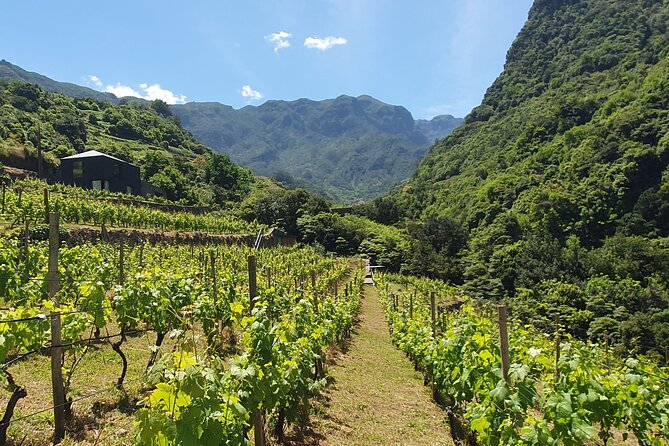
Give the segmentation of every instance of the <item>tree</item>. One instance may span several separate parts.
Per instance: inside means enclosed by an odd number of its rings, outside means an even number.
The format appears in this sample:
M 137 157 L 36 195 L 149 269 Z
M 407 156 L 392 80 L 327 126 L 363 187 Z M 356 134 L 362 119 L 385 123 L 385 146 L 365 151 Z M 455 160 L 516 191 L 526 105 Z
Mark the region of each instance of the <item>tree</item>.
M 204 170 L 205 176 L 205 180 L 212 184 L 223 188 L 230 191 L 240 191 L 248 186 L 250 179 L 250 174 L 245 170 L 234 164 L 227 155 L 221 154 L 213 154 L 208 160 Z
M 250 220 L 256 219 L 261 223 L 269 225 L 275 225 L 287 232 L 293 234 L 298 234 L 298 218 L 308 214 L 315 215 L 321 212 L 325 212 L 329 211 L 329 207 L 325 201 L 316 197 L 312 197 L 309 193 L 302 189 L 285 189 L 276 187 L 269 189 L 260 194 L 249 198 L 244 204 L 245 212 L 245 217 Z
M 145 156 L 144 161 L 142 165 L 142 176 L 146 181 L 157 173 L 167 168 L 171 163 L 170 159 L 162 153 L 158 151 L 151 151 Z
M 168 166 L 150 177 L 149 181 L 151 184 L 164 190 L 168 199 L 173 200 L 182 200 L 180 199 L 190 200 L 190 186 L 189 182 L 181 172 L 172 166 Z
M 110 125 L 108 130 L 110 135 L 115 136 L 121 138 L 137 140 L 142 139 L 144 135 L 141 130 L 134 125 L 127 118 L 122 118 L 115 124 Z
M 159 114 L 165 117 L 170 117 L 174 116 L 169 106 L 165 101 L 159 99 L 155 99 L 157 100 L 152 101 L 150 106 L 154 110 Z
M 85 143 L 87 139 L 86 125 L 83 119 L 74 113 L 63 113 L 57 118 L 53 124 L 54 129 L 59 133 L 68 138 L 70 142 L 74 145 L 79 141 Z

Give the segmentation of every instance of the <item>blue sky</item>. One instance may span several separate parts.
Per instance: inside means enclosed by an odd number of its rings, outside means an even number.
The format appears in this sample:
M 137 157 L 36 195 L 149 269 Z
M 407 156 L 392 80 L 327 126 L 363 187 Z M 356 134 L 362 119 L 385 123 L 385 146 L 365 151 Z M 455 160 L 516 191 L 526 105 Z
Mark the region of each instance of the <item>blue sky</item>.
M 194 0 L 190 2 L 167 0 L 116 1 L 99 4 L 76 0 L 68 1 L 29 0 L 18 2 L 0 1 L 4 16 L 0 28 L 0 57 L 31 71 L 39 72 L 55 79 L 119 93 L 128 93 L 175 102 L 192 101 L 217 101 L 237 108 L 274 99 L 294 100 L 303 97 L 318 100 L 345 94 L 354 96 L 368 94 L 388 103 L 405 106 L 417 119 L 447 113 L 462 117 L 481 101 L 486 89 L 502 70 L 506 52 L 527 17 L 532 0 L 312 0 L 254 0 L 234 1 Z

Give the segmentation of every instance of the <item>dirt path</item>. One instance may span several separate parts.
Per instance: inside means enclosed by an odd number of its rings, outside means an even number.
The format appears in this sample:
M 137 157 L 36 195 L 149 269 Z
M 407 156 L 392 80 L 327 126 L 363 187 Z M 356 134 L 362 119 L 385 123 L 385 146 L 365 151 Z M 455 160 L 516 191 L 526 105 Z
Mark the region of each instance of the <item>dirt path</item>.
M 429 390 L 423 384 L 422 375 L 414 370 L 408 359 L 392 345 L 383 311 L 375 288 L 366 286 L 360 322 L 349 351 L 340 355 L 329 369 L 334 381 L 320 400 L 314 405 L 310 428 L 306 434 L 298 435 L 284 444 L 322 446 L 385 445 L 418 445 L 425 446 L 453 444 L 448 429 L 444 423 L 445 413 L 431 401 Z

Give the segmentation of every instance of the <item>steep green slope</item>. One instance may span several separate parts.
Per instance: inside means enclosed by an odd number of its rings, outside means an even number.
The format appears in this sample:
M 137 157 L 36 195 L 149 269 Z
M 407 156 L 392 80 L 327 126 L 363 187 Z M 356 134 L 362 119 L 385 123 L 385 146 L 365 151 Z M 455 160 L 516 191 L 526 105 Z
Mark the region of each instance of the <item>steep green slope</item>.
M 488 91 L 482 104 L 467 117 L 466 125 L 435 147 L 421 164 L 406 194 L 415 205 L 415 212 L 429 212 L 433 209 L 456 217 L 470 227 L 491 221 L 500 213 L 512 208 L 531 217 L 531 223 L 538 224 L 544 213 L 530 211 L 533 205 L 561 203 L 560 190 L 568 196 L 565 210 L 559 217 L 562 228 L 594 242 L 615 231 L 623 215 L 633 210 L 643 192 L 660 187 L 667 162 L 667 90 L 669 37 L 666 28 L 669 17 L 666 2 L 590 1 L 576 2 L 538 1 L 532 9 L 529 20 L 510 50 L 504 71 Z
M 518 313 L 553 330 L 558 313 L 572 333 L 594 337 L 606 336 L 643 350 L 656 345 L 669 346 L 669 241 L 669 2 L 656 0 L 537 0 L 530 11 L 529 19 L 509 51 L 504 71 L 488 90 L 483 101 L 465 120 L 465 125 L 437 144 L 424 159 L 409 184 L 367 209 L 379 220 L 397 221 L 403 217 L 429 219 L 447 215 L 465 228 L 469 245 L 449 262 L 458 267 L 443 274 L 464 282 L 471 291 L 487 297 L 514 297 Z M 441 250 L 438 244 L 431 245 L 428 254 Z
M 214 154 L 180 126 L 165 103 L 161 101 L 150 103 L 124 103 L 117 105 L 91 99 L 74 99 L 61 94 L 47 92 L 37 85 L 11 81 L 0 80 L 0 162 L 10 166 L 37 170 L 36 148 L 40 143 L 47 163 L 47 174 L 54 175 L 61 157 L 93 149 L 119 157 L 141 166 L 143 179 L 165 190 L 169 199 L 209 205 L 224 205 L 228 200 L 236 201 L 244 197 L 256 180 L 248 171 L 233 164 L 227 156 Z
M 402 107 L 388 105 L 369 96 L 352 97 L 341 96 L 335 99 L 320 101 L 302 99 L 295 101 L 269 101 L 257 107 L 250 105 L 239 110 L 217 103 L 191 103 L 171 107 L 184 126 L 210 147 L 227 154 L 235 161 L 261 174 L 273 177 L 287 184 L 300 185 L 335 201 L 344 202 L 368 200 L 388 191 L 396 184 L 408 177 L 433 141 L 446 135 L 463 122 L 450 116 L 441 116 L 429 121 L 415 122 L 409 111 Z
M 28 71 L 3 59 L 0 62 L 0 78 L 11 80 L 17 80 L 22 82 L 36 84 L 42 87 L 45 91 L 53 93 L 60 93 L 75 98 L 88 98 L 118 104 L 120 99 L 113 94 L 102 92 L 89 88 L 70 83 L 56 81 L 38 73 Z

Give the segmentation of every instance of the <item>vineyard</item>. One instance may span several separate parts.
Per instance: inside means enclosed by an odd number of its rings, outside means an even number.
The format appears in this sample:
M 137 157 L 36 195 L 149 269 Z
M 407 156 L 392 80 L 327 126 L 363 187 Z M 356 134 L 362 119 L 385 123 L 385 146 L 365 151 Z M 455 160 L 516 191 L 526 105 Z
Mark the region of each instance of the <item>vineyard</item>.
M 171 212 L 155 208 L 162 203 L 150 203 L 137 201 L 124 196 L 97 191 L 89 191 L 79 188 L 61 185 L 48 186 L 43 182 L 35 180 L 24 180 L 15 183 L 9 187 L 3 185 L 0 200 L 1 213 L 10 223 L 25 222 L 45 224 L 48 212 L 59 212 L 62 224 L 88 225 L 127 228 L 155 229 L 166 231 L 199 231 L 216 234 L 248 234 L 257 233 L 261 225 L 244 221 L 227 212 L 218 211 L 204 215 L 181 211 Z M 173 208 L 180 209 L 175 204 Z
M 388 275 L 380 287 L 393 340 L 425 375 L 425 381 L 431 384 L 435 398 L 447 408 L 452 435 L 485 445 L 555 445 L 606 444 L 612 440 L 622 442 L 634 439 L 641 445 L 660 445 L 669 442 L 669 370 L 641 357 L 622 359 L 611 356 L 607 347 L 579 341 L 561 333 L 559 320 L 554 334 L 544 334 L 529 326 L 520 326 L 513 322 L 507 327 L 504 306 L 500 310 L 499 323 L 492 316 L 492 311 L 462 296 L 457 289 L 436 281 Z M 508 339 L 508 350 L 502 341 Z
M 308 248 L 286 247 L 259 250 L 246 246 L 155 244 L 126 240 L 66 246 L 61 237 L 60 218 L 64 223 L 221 233 L 258 230 L 259 226 L 234 219 L 160 210 L 138 204 L 110 201 L 105 197 L 60 187 L 47 191 L 28 181 L 2 189 L 3 217 L 19 230 L 0 240 L 0 352 L 3 416 L 0 422 L 0 444 L 45 444 L 49 439 L 89 443 L 155 445 L 263 444 L 269 436 L 282 440 L 288 427 L 308 419 L 310 399 L 327 384 L 323 353 L 348 338 L 360 307 L 362 275 L 349 259 L 325 257 Z M 444 407 L 453 439 L 484 445 L 668 444 L 669 432 L 669 372 L 651 357 L 620 358 L 607 346 L 575 340 L 557 318 L 554 332 L 546 334 L 506 316 L 507 307 L 494 308 L 464 296 L 460 289 L 435 280 L 386 274 L 377 283 L 394 344 L 406 354 L 430 385 L 434 399 Z M 45 230 L 44 237 L 27 237 L 20 229 L 28 225 Z M 124 419 L 113 433 L 107 426 L 111 412 Z
M 308 397 L 325 384 L 321 352 L 347 337 L 359 306 L 360 274 L 353 271 L 350 261 L 319 256 L 310 249 L 286 248 L 256 250 L 246 247 L 102 244 L 86 244 L 67 248 L 58 244 L 57 214 L 51 214 L 50 242 L 33 242 L 4 238 L 0 242 L 0 359 L 2 370 L 4 416 L 0 423 L 0 444 L 22 444 L 44 444 L 55 430 L 55 438 L 84 436 L 77 421 L 88 412 L 86 403 L 97 398 L 97 405 L 110 405 L 98 395 L 127 400 L 131 387 L 139 397 L 131 406 L 135 421 L 134 440 L 141 445 L 194 444 L 249 444 L 251 436 L 261 445 L 268 425 L 279 438 L 286 424 L 295 422 L 308 407 Z M 44 389 L 50 381 L 44 374 L 38 383 L 22 383 L 29 369 L 50 370 L 53 398 L 31 392 L 32 387 Z M 39 201 L 24 192 L 22 209 L 32 209 L 27 203 Z M 95 382 L 95 390 L 79 387 L 78 382 Z M 107 358 L 96 364 L 88 361 L 93 356 Z M 16 210 L 16 196 L 11 195 L 10 206 Z M 137 357 L 149 361 L 138 364 Z

